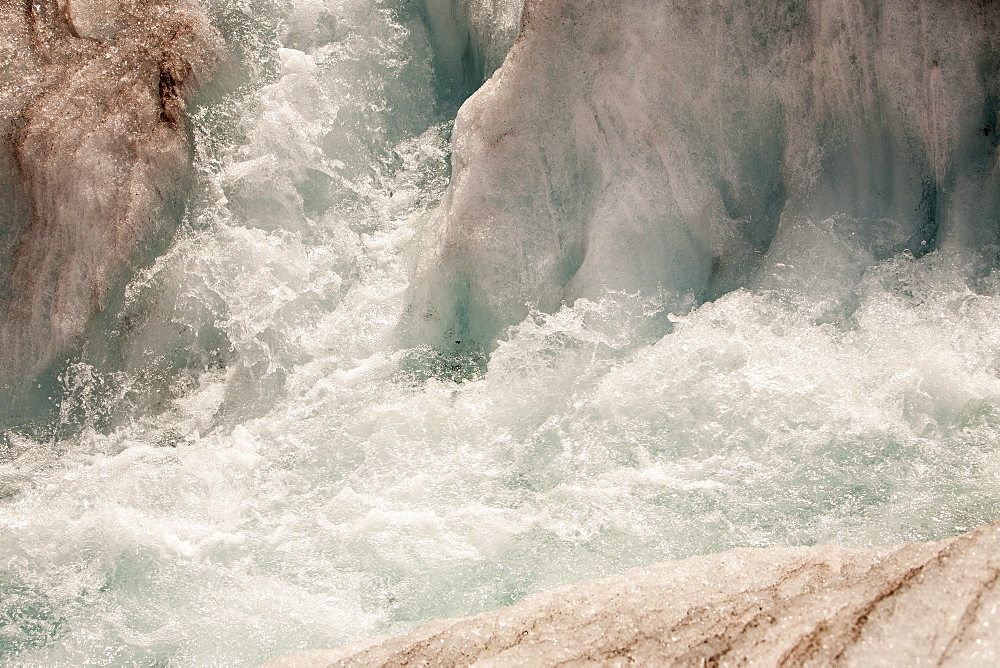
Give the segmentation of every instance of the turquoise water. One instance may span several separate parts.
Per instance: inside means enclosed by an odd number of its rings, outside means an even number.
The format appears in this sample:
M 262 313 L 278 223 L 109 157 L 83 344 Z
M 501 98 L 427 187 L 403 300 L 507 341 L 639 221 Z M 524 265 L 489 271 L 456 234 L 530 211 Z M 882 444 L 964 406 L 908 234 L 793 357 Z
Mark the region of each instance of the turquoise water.
M 469 2 L 464 24 L 437 4 L 362 0 L 205 3 L 233 59 L 194 110 L 197 180 L 172 243 L 130 282 L 113 311 L 99 317 L 86 344 L 37 387 L 38 419 L 10 427 L 0 453 L 0 660 L 13 664 L 187 665 L 256 663 L 296 649 L 331 647 L 377 634 L 402 632 L 432 618 L 470 614 L 508 604 L 545 587 L 623 571 L 632 566 L 741 546 L 800 545 L 821 542 L 867 545 L 940 538 L 973 528 L 1000 515 L 1000 333 L 1000 275 L 959 252 L 879 254 L 848 216 L 790 222 L 771 245 L 771 258 L 743 286 L 704 304 L 617 291 L 527 316 L 484 349 L 413 347 L 404 325 L 418 265 L 435 235 L 435 211 L 449 184 L 453 118 L 462 99 L 499 65 L 517 27 L 517 7 Z

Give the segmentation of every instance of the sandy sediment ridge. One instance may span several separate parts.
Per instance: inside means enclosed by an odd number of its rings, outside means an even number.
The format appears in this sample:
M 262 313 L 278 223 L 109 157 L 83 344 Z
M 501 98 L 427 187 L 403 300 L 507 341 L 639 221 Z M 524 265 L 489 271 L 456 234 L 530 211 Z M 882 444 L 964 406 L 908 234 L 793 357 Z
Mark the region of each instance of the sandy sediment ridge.
M 335 650 L 306 651 L 273 660 L 266 667 L 446 665 L 508 666 L 515 665 L 548 666 L 583 663 L 712 665 L 716 664 L 791 665 L 863 664 L 868 665 L 994 665 L 1000 657 L 1000 522 L 942 541 L 872 549 L 851 549 L 833 546 L 739 549 L 636 569 L 624 574 L 545 591 L 507 608 L 467 618 L 433 621 L 400 638 L 381 637 Z

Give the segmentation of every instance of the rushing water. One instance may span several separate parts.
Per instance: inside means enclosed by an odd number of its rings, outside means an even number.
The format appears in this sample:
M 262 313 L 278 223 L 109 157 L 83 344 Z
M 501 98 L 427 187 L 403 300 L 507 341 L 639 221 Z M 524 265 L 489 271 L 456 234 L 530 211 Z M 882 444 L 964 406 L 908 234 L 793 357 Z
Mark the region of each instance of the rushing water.
M 505 332 L 485 363 L 482 352 L 411 347 L 404 332 L 408 292 L 450 178 L 452 120 L 460 102 L 499 65 L 516 32 L 517 3 L 466 2 L 464 24 L 445 3 L 398 0 L 205 1 L 231 55 L 194 110 L 197 178 L 175 237 L 92 325 L 86 344 L 39 382 L 0 447 L 0 660 L 16 664 L 251 664 L 297 649 L 335 646 L 376 634 L 401 632 L 432 618 L 470 614 L 511 603 L 544 587 L 622 571 L 632 566 L 741 546 L 798 545 L 832 541 L 855 546 L 941 538 L 1000 516 L 1000 275 L 960 252 L 880 253 L 851 217 L 791 221 L 770 244 L 769 258 L 743 286 L 699 306 L 617 291 L 531 315 Z

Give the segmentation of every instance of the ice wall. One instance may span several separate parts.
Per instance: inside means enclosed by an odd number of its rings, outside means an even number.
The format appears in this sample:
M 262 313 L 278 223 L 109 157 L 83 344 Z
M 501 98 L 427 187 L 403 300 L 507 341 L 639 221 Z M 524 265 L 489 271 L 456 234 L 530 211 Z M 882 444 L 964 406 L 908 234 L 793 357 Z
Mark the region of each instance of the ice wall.
M 4 303 L 0 333 L 0 384 L 7 387 L 40 370 L 81 336 L 91 315 L 105 304 L 110 292 L 126 278 L 141 244 L 152 241 L 165 220 L 165 210 L 182 190 L 191 163 L 187 105 L 198 84 L 210 76 L 217 60 L 218 37 L 199 6 L 186 0 L 139 1 L 135 0 L 27 0 L 0 5 L 0 132 L 5 140 L 0 161 L 4 238 Z
M 917 256 L 933 248 L 984 248 L 996 243 L 1000 210 L 997 164 L 998 24 L 1000 9 L 996 4 L 936 0 L 900 1 L 656 2 L 652 0 L 528 0 L 524 9 L 521 33 L 504 66 L 464 105 L 456 119 L 452 183 L 441 211 L 437 231 L 411 294 L 411 328 L 417 340 L 453 348 L 458 340 L 488 347 L 505 326 L 521 321 L 532 305 L 549 312 L 580 297 L 597 298 L 610 289 L 659 296 L 673 311 L 753 281 L 780 229 L 842 217 L 876 260 L 905 250 Z

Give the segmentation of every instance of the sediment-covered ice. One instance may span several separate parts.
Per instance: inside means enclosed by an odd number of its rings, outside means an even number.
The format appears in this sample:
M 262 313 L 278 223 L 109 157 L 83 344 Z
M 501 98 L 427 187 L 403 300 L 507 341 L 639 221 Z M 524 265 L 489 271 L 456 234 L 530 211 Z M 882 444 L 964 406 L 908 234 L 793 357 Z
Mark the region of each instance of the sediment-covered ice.
M 5 242 L 0 264 L 3 323 L 0 327 L 0 387 L 23 394 L 30 378 L 81 337 L 91 316 L 128 278 L 141 243 L 152 241 L 163 226 L 164 209 L 181 195 L 182 185 L 190 176 L 191 147 L 186 107 L 198 85 L 209 79 L 218 59 L 218 37 L 200 6 L 186 0 L 143 2 L 128 0 L 44 0 L 29 2 L 5 2 L 0 9 L 0 134 L 4 139 L 0 162 L 4 207 L 0 214 Z
M 918 543 L 875 549 L 848 549 L 832 546 L 801 548 L 742 549 L 636 569 L 620 575 L 543 592 L 511 607 L 469 618 L 434 621 L 402 637 L 376 638 L 336 650 L 303 652 L 282 657 L 264 665 L 268 668 L 298 668 L 328 666 L 472 666 L 653 665 L 957 665 L 993 665 L 1000 656 L 1000 593 L 995 589 L 1000 571 L 1000 526 L 994 524 L 940 543 Z

